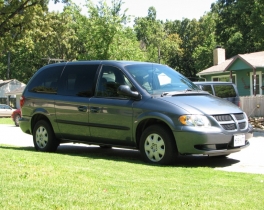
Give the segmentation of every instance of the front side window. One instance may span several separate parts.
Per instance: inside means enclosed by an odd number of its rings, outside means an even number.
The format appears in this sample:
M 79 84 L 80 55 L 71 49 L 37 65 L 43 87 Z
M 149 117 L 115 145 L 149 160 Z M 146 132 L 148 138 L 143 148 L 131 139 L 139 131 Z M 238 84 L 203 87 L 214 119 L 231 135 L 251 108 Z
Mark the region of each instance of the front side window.
M 67 65 L 64 71 L 60 80 L 59 91 L 58 89 L 58 94 L 63 95 L 81 97 L 89 97 L 93 96 L 93 87 L 95 76 L 97 70 L 99 65 Z
M 132 85 L 126 77 L 122 71 L 115 67 L 111 66 L 103 66 L 98 79 L 97 85 L 96 87 L 95 96 L 100 97 L 120 98 L 126 98 L 128 97 L 118 94 L 117 90 L 120 85 L 128 85 L 131 89 L 132 87 Z

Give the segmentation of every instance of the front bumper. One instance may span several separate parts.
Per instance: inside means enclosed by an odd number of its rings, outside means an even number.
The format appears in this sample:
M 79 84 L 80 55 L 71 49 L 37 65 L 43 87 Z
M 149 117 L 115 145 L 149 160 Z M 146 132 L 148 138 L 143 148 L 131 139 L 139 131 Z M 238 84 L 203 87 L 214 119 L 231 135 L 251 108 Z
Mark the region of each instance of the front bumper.
M 249 141 L 253 136 L 253 131 L 251 128 L 243 133 L 235 133 L 237 132 L 229 133 L 224 133 L 219 129 L 209 131 L 207 130 L 197 130 L 191 129 L 174 132 L 174 135 L 176 142 L 179 154 L 183 155 L 196 154 L 208 155 L 211 156 L 226 155 L 237 152 L 248 147 L 250 145 Z M 245 145 L 241 146 L 234 147 L 233 141 L 235 134 L 245 134 Z

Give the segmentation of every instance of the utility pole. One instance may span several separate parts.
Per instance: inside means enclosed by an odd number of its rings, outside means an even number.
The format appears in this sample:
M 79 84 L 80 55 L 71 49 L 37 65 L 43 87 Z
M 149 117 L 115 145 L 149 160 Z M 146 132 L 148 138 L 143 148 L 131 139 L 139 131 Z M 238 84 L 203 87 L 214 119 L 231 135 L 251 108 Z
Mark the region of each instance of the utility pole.
M 10 76 L 10 50 L 8 53 L 8 59 L 7 74 L 7 80 L 9 80 Z M 8 95 L 7 98 L 6 104 L 9 105 L 10 105 L 10 95 Z
M 8 64 L 7 68 L 8 66 L 7 71 L 7 81 L 10 77 L 10 52 L 8 52 Z

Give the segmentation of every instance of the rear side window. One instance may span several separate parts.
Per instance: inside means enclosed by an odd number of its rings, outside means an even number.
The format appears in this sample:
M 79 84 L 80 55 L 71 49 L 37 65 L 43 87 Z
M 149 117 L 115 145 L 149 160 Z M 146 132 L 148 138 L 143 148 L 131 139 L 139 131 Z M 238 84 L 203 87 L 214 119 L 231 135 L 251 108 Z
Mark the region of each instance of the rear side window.
M 200 86 L 203 91 L 206 91 L 213 95 L 213 91 L 211 85 L 202 85 Z
M 232 97 L 236 97 L 236 93 L 234 89 L 233 85 L 214 85 L 215 94 L 217 97 L 226 98 Z
M 93 88 L 95 76 L 99 65 L 67 65 L 63 73 L 61 78 L 59 87 L 58 94 L 63 95 L 81 97 L 89 97 L 93 96 Z
M 60 76 L 64 66 L 54 66 L 44 70 L 37 74 L 29 85 L 28 89 L 30 90 L 28 91 L 47 93 L 53 93 L 51 94 L 57 93 L 58 83 Z

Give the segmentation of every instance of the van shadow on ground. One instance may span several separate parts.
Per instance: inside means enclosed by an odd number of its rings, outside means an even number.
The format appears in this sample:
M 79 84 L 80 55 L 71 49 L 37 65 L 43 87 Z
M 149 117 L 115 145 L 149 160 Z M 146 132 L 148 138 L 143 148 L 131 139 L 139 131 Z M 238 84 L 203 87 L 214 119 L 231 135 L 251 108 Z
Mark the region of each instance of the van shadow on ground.
M 97 159 L 104 159 L 116 161 L 129 162 L 135 164 L 147 164 L 143 162 L 139 151 L 135 150 L 123 149 L 116 148 L 108 149 L 103 149 L 97 146 L 75 145 L 60 145 L 57 150 L 57 154 L 72 156 L 77 156 L 90 158 Z M 201 167 L 218 168 L 227 167 L 240 162 L 240 161 L 235 159 L 229 158 L 212 157 L 202 156 L 179 156 L 176 162 L 173 166 L 176 167 Z M 4 149 L 21 150 L 36 152 L 34 147 L 23 147 L 5 146 L 1 145 L 0 148 Z
M 116 148 L 108 149 L 103 149 L 97 146 L 90 146 L 88 147 L 84 146 L 66 145 L 62 145 L 58 148 L 57 152 L 62 154 L 69 155 L 78 155 L 85 154 L 85 156 L 96 158 L 101 158 L 99 159 L 105 158 L 109 160 L 117 160 L 121 161 L 132 162 L 140 164 L 146 164 L 142 160 L 141 156 L 139 151 L 135 150 L 123 149 Z M 214 168 L 225 167 L 230 166 L 241 161 L 235 159 L 229 158 L 212 157 L 204 156 L 179 156 L 174 166 L 193 167 L 207 167 Z

